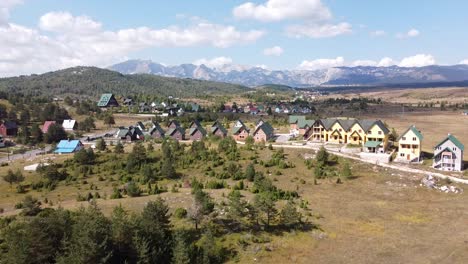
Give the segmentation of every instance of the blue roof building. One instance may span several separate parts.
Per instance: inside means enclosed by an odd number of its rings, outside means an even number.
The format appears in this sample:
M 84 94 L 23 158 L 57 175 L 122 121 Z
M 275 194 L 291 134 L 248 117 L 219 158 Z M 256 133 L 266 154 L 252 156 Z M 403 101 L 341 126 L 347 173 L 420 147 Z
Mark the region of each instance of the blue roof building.
M 55 151 L 53 152 L 61 154 L 65 153 L 73 153 L 78 151 L 83 148 L 83 145 L 80 140 L 61 140 L 58 144 Z

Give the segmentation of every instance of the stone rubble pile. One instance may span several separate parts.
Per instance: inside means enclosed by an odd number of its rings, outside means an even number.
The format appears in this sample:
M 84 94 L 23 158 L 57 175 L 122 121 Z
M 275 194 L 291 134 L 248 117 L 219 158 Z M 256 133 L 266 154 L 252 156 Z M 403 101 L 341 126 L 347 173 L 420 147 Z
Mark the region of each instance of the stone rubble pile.
M 441 192 L 448 193 L 453 193 L 458 194 L 463 192 L 463 189 L 457 187 L 452 185 L 445 185 L 439 184 L 440 180 L 435 177 L 434 178 L 432 175 L 428 175 L 422 179 L 421 182 L 420 186 L 424 186 L 428 188 L 437 190 Z

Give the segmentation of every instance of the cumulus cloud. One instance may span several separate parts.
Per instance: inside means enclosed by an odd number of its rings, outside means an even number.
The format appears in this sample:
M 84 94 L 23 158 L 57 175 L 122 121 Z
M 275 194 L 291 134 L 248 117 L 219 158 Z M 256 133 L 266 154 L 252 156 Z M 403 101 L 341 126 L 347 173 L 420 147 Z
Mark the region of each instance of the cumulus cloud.
M 352 63 L 352 66 L 376 66 L 377 64 L 377 62 L 372 60 L 357 60 Z
M 0 76 L 8 76 L 22 74 L 37 73 L 80 65 L 107 66 L 118 61 L 125 59 L 128 53 L 151 47 L 172 47 L 211 46 L 219 48 L 224 48 L 241 44 L 252 43 L 263 36 L 265 32 L 257 30 L 241 31 L 232 26 L 216 24 L 206 22 L 192 23 L 188 26 L 183 28 L 175 26 L 159 29 L 144 27 L 123 29 L 115 31 L 107 31 L 103 29 L 101 24 L 86 16 L 74 16 L 66 12 L 51 12 L 40 17 L 38 30 L 11 23 L 6 26 L 0 28 Z
M 400 39 L 408 38 L 412 38 L 416 37 L 420 35 L 420 32 L 416 29 L 412 28 L 414 29 L 410 29 L 408 32 L 404 33 L 398 33 L 397 32 L 396 37 Z
M 305 19 L 311 21 L 318 21 L 327 20 L 332 17 L 331 13 L 327 7 L 319 0 L 269 0 L 262 4 L 256 4 L 249 2 L 239 5 L 233 9 L 233 14 L 236 18 L 243 19 L 252 19 L 264 22 L 269 22 L 293 19 Z
M 229 57 L 225 57 L 221 56 L 222 57 L 216 57 L 211 59 L 207 59 L 205 58 L 199 59 L 193 62 L 193 64 L 198 65 L 202 65 L 202 64 L 210 68 L 218 68 L 223 66 L 232 64 L 233 60 Z
M 392 59 L 388 57 L 385 57 L 381 59 L 377 65 L 379 67 L 387 67 L 392 66 L 398 64 Z
M 407 57 L 402 59 L 398 66 L 403 67 L 422 67 L 436 64 L 436 60 L 435 59 L 432 55 L 428 54 L 418 54 L 413 56 Z
M 370 32 L 370 35 L 374 37 L 378 37 L 385 36 L 386 34 L 386 32 L 382 30 L 378 30 Z
M 389 66 L 397 65 L 401 67 L 421 67 L 435 64 L 436 62 L 432 55 L 424 54 L 419 54 L 417 55 L 404 58 L 399 62 L 395 61 L 389 57 L 385 57 L 379 60 L 381 61 L 369 60 L 356 60 L 351 62 L 347 61 L 342 57 L 338 57 L 334 59 L 327 59 L 305 60 L 296 68 L 302 70 L 315 70 L 333 68 L 333 67 L 348 66 L 352 67 L 363 66 L 390 67 Z M 463 61 L 459 64 L 468 64 L 468 60 Z
M 8 26 L 8 22 L 9 14 L 10 9 L 15 6 L 22 3 L 24 1 L 20 0 L 1 0 L 0 3 L 0 26 Z
M 343 57 L 338 57 L 334 59 L 322 59 L 310 60 L 312 61 L 305 60 L 299 65 L 298 69 L 303 70 L 314 70 L 325 69 L 335 67 L 343 66 L 345 65 L 345 61 Z
M 343 22 L 338 24 L 315 24 L 293 25 L 286 28 L 286 33 L 290 36 L 298 38 L 304 37 L 317 38 L 323 38 L 332 37 L 344 34 L 352 33 L 352 26 L 348 23 Z
M 264 49 L 263 52 L 264 55 L 267 56 L 278 56 L 282 55 L 284 51 L 281 47 L 277 46 L 275 46 L 273 47 Z

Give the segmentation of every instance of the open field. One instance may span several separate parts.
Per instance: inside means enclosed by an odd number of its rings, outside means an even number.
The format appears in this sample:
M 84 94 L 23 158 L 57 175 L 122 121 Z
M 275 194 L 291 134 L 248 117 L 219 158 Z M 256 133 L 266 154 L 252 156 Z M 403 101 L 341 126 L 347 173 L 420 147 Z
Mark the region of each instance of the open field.
M 407 89 L 399 89 L 395 88 L 374 90 L 368 92 L 364 91 L 360 93 L 351 93 L 333 94 L 326 97 L 337 98 L 353 98 L 357 97 L 376 98 L 380 98 L 385 102 L 410 104 L 425 103 L 434 103 L 442 101 L 446 101 L 450 103 L 464 103 L 468 102 L 468 87 L 439 87 L 437 88 L 429 88 Z

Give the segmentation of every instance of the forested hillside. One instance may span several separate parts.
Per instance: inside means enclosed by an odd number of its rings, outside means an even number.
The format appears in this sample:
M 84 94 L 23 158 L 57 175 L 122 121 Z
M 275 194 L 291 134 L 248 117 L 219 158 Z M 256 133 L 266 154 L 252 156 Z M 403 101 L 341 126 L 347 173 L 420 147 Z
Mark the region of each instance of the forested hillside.
M 92 67 L 75 67 L 58 71 L 37 75 L 14 77 L 0 79 L 0 90 L 8 92 L 19 92 L 30 95 L 53 95 L 51 96 L 71 94 L 77 96 L 83 95 L 95 97 L 105 92 L 110 92 L 121 95 L 128 95 L 137 93 L 152 94 L 157 94 L 163 96 L 189 97 L 205 95 L 232 94 L 237 94 L 251 90 L 244 86 L 231 84 L 207 81 L 164 77 L 146 74 L 128 75 L 121 74 L 113 71 Z

